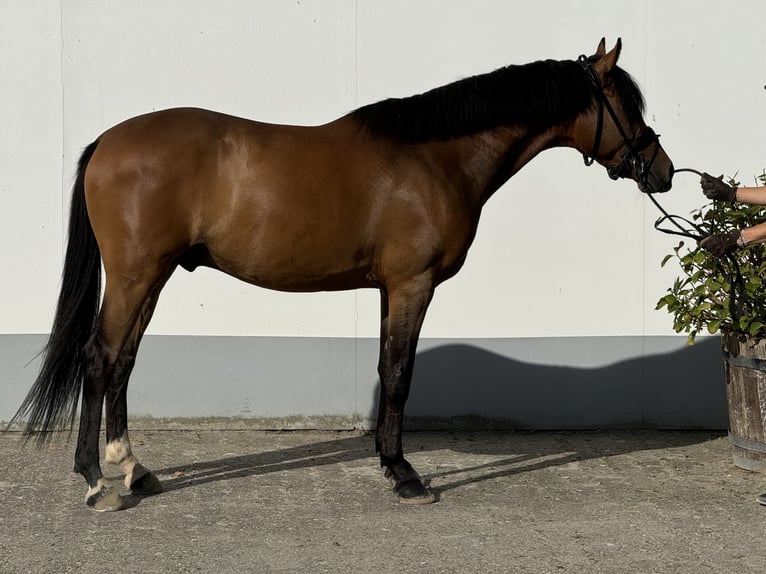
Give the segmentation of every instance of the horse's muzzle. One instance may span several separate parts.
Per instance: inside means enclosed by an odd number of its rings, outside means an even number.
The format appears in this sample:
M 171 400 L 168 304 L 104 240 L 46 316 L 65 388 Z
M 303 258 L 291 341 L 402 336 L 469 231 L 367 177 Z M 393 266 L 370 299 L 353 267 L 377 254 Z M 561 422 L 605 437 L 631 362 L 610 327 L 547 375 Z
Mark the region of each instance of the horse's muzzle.
M 674 173 L 674 168 L 671 162 L 666 170 L 661 170 L 658 165 L 653 165 L 654 169 L 645 171 L 635 178 L 638 184 L 640 192 L 651 194 L 656 193 L 664 193 L 668 191 L 672 188 L 672 181 Z

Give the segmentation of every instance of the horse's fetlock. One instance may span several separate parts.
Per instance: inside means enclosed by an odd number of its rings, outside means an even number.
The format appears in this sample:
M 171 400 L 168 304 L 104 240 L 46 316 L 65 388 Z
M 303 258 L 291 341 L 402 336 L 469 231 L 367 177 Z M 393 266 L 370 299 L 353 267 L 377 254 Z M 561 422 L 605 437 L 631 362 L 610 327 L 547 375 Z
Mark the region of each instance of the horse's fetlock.
M 130 444 L 126 437 L 123 436 L 119 439 L 109 442 L 106 447 L 105 457 L 106 462 L 113 464 L 120 464 L 127 459 L 131 458 L 132 454 Z

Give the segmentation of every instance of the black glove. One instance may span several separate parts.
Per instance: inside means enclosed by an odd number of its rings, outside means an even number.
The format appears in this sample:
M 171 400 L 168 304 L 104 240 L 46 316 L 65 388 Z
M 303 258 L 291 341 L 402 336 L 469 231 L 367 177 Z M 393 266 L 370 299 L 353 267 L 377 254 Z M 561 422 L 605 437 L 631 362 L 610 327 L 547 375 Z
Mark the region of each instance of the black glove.
M 738 249 L 739 247 L 738 241 L 740 236 L 740 230 L 735 230 L 727 233 L 713 234 L 703 238 L 700 242 L 700 246 L 707 252 L 716 257 L 721 257 Z
M 706 173 L 703 173 L 701 177 L 701 185 L 704 195 L 709 199 L 716 201 L 724 201 L 733 203 L 736 199 L 736 195 L 737 187 L 730 186 L 718 178 L 713 177 Z

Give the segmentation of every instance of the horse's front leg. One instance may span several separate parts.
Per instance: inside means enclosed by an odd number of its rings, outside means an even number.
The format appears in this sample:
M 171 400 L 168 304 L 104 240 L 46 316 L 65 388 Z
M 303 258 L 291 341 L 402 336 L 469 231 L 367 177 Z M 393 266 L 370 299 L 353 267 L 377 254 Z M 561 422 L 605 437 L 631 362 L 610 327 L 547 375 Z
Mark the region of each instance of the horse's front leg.
M 376 446 L 385 475 L 394 484 L 394 492 L 402 503 L 424 504 L 434 502 L 435 498 L 425 486 L 417 472 L 404 457 L 402 445 L 402 429 L 404 408 L 409 392 L 418 337 L 427 308 L 433 294 L 433 288 L 430 282 L 420 281 L 388 291 L 382 291 L 380 356 L 378 370 L 381 382 L 380 401 L 376 435 Z

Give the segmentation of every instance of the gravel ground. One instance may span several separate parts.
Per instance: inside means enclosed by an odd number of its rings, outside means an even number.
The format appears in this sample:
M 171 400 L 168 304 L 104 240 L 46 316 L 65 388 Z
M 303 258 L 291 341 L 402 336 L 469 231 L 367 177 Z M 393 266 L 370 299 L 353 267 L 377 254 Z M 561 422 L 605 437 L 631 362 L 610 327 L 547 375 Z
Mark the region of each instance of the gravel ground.
M 412 432 L 405 434 L 405 448 L 412 463 L 429 482 L 438 502 L 417 507 L 397 504 L 377 464 L 372 437 L 363 433 L 230 431 L 198 430 L 194 431 L 133 431 L 131 437 L 136 454 L 162 481 L 166 492 L 150 498 L 127 497 L 127 509 L 117 513 L 95 513 L 84 506 L 85 480 L 70 472 L 74 445 L 61 440 L 40 451 L 21 447 L 17 434 L 0 435 L 0 573 L 32 573 L 309 572 L 536 573 L 765 573 L 766 553 L 762 545 L 766 510 L 754 498 L 766 489 L 766 476 L 734 468 L 726 436 L 708 432 Z M 116 468 L 106 467 L 105 474 L 119 480 Z

